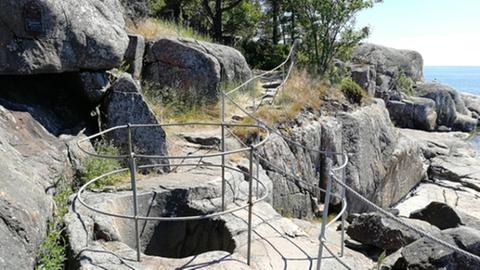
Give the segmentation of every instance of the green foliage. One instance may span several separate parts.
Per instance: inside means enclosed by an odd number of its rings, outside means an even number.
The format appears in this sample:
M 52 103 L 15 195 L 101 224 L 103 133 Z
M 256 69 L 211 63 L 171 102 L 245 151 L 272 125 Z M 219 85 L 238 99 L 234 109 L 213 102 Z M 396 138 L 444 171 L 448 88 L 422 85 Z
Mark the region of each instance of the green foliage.
M 148 6 L 152 15 L 155 15 L 161 13 L 166 4 L 165 1 L 166 0 L 148 0 Z
M 386 257 L 386 251 L 384 250 L 380 255 L 377 260 L 377 265 L 371 270 L 381 270 L 382 268 L 383 263 Z
M 259 41 L 247 41 L 243 43 L 241 49 L 247 61 L 251 66 L 255 68 L 264 70 L 268 70 L 272 69 L 282 63 L 288 55 L 291 46 L 285 45 L 274 45 L 264 40 Z
M 355 82 L 350 78 L 348 77 L 342 80 L 340 86 L 341 90 L 350 102 L 360 104 L 362 100 L 366 95 L 365 91 Z
M 88 157 L 84 165 L 84 170 L 81 175 L 79 181 L 81 186 L 82 185 L 93 179 L 111 171 L 116 170 L 121 168 L 121 165 L 119 161 L 115 159 L 110 159 L 94 157 Z M 113 156 L 119 156 L 119 150 L 114 145 L 109 142 L 107 142 L 103 141 L 98 141 L 95 145 L 95 149 L 98 154 Z M 114 174 L 102 178 L 94 183 L 92 187 L 99 188 L 109 185 L 113 185 L 121 181 L 125 177 L 121 174 Z
M 54 198 L 55 206 L 55 214 L 49 222 L 47 235 L 40 247 L 38 252 L 36 270 L 59 270 L 64 269 L 64 264 L 67 257 L 66 252 L 67 246 L 67 242 L 62 233 L 63 233 L 64 224 L 63 219 L 66 213 L 68 213 L 68 199 L 73 191 L 70 185 L 67 184 L 65 179 L 62 177 L 59 182 Z
M 340 1 L 334 0 L 299 0 L 297 4 L 300 11 L 299 17 L 301 26 L 305 30 L 306 35 L 303 49 L 309 54 L 311 63 L 316 66 L 317 71 L 321 74 L 325 74 L 329 68 L 334 58 L 342 59 L 347 57 L 355 45 L 369 34 L 369 29 L 365 27 L 357 31 L 355 27 L 355 17 L 358 12 L 364 9 L 372 7 L 374 3 L 380 1 L 370 0 L 344 0 Z
M 413 95 L 413 89 L 414 83 L 412 79 L 406 76 L 404 72 L 400 71 L 395 74 L 394 81 L 395 88 L 399 91 L 408 95 L 411 96 Z

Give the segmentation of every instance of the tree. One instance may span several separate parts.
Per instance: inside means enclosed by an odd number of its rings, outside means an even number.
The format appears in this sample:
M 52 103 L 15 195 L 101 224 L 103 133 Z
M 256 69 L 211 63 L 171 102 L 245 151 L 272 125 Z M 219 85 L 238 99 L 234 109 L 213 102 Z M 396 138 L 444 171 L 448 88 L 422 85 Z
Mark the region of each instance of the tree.
M 355 29 L 355 17 L 359 11 L 372 7 L 374 3 L 382 1 L 380 0 L 299 0 L 298 6 L 301 11 L 301 22 L 306 34 L 306 40 L 308 49 L 307 52 L 310 56 L 312 62 L 320 74 L 326 73 L 335 57 L 341 58 L 347 56 L 351 50 L 359 41 L 368 36 L 369 32 L 368 26 L 358 30 Z
M 232 10 L 232 9 L 240 4 L 243 0 L 202 0 L 204 10 L 205 10 L 208 17 L 211 22 L 212 26 L 211 31 L 211 35 L 214 40 L 221 42 L 223 42 L 223 14 L 228 11 Z

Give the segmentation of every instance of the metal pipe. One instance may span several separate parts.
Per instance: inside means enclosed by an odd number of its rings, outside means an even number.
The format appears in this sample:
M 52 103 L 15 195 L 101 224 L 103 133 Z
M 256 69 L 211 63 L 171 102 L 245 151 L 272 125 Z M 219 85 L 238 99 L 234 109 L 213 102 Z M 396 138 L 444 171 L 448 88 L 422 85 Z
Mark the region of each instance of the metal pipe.
M 323 212 L 321 230 L 319 238 L 319 247 L 317 263 L 317 270 L 321 270 L 321 262 L 323 254 L 323 250 L 324 240 L 326 232 L 326 226 L 328 222 L 328 213 L 329 209 L 330 195 L 332 187 L 332 183 L 330 171 L 330 167 L 331 167 L 329 163 L 327 163 L 328 172 L 327 177 L 327 182 L 326 193 L 324 203 L 324 208 Z M 332 160 L 328 159 L 327 158 L 327 162 Z
M 249 184 L 248 205 L 248 227 L 247 258 L 247 264 L 250 265 L 251 263 L 251 248 L 252 228 L 252 209 L 253 205 L 252 198 L 252 194 L 253 172 L 253 166 L 254 152 L 254 148 L 252 145 L 250 150 L 249 167 Z
M 226 152 L 225 145 L 225 97 L 223 93 L 222 92 L 221 99 L 221 153 L 222 151 L 221 160 L 221 164 L 222 164 L 221 168 L 222 188 L 221 186 L 222 192 L 222 211 L 225 211 L 225 191 L 226 187 L 225 180 L 225 150 Z
M 346 215 L 347 215 L 346 211 L 342 214 L 341 223 L 341 246 L 340 257 L 344 257 L 345 241 L 344 243 L 345 237 L 345 233 Z M 342 202 L 346 202 L 346 191 L 345 187 L 342 187 L 342 191 L 341 194 L 342 198 Z M 342 170 L 342 181 L 345 185 L 346 183 L 346 171 L 345 173 L 346 168 L 344 167 Z M 342 158 L 343 163 L 344 162 L 345 162 L 346 157 L 344 155 Z
M 137 261 L 140 262 L 141 260 L 141 254 L 140 239 L 138 221 L 138 202 L 136 182 L 136 159 L 133 150 L 131 127 L 130 123 L 127 125 L 128 135 L 129 158 L 130 167 L 131 186 L 133 193 L 133 210 L 134 214 L 135 234 L 136 245 L 137 257 Z

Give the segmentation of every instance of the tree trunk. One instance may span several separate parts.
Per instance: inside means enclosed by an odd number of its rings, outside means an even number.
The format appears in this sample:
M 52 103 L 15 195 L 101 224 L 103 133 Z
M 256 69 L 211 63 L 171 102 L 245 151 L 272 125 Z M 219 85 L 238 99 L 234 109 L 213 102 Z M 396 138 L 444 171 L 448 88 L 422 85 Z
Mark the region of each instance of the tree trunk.
M 278 22 L 279 4 L 279 0 L 272 0 L 272 19 L 273 17 L 272 26 L 272 43 L 274 44 L 278 44 L 279 39 L 278 26 Z
M 296 24 L 295 19 L 295 12 L 293 8 L 291 11 L 291 39 L 292 44 L 294 43 L 295 39 L 295 26 L 296 28 L 295 22 Z
M 213 39 L 218 42 L 222 42 L 223 37 L 222 22 L 222 0 L 216 0 L 215 3 L 215 11 L 213 19 L 213 28 L 212 30 L 213 34 Z

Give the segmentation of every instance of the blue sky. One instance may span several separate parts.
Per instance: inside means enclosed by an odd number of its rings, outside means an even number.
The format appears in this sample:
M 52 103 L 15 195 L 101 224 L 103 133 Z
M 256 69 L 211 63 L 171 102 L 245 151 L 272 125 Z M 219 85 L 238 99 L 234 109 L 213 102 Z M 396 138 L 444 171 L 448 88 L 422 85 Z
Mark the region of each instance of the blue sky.
M 361 12 L 357 18 L 357 26 L 364 26 L 369 25 L 371 29 L 371 35 L 367 41 L 395 48 L 416 50 L 421 53 L 427 66 L 480 66 L 480 0 L 385 0 L 373 8 Z

